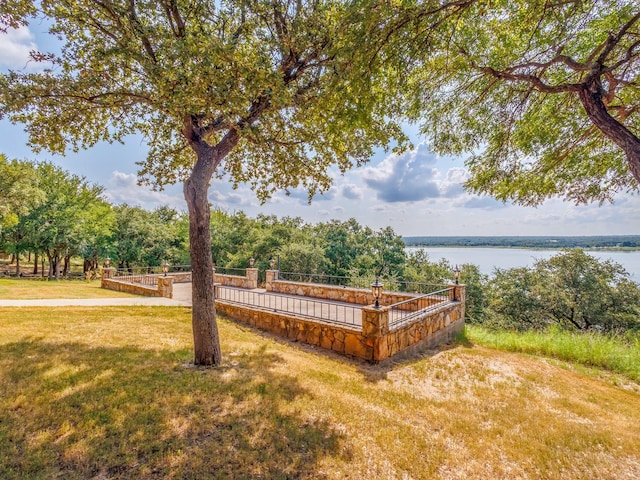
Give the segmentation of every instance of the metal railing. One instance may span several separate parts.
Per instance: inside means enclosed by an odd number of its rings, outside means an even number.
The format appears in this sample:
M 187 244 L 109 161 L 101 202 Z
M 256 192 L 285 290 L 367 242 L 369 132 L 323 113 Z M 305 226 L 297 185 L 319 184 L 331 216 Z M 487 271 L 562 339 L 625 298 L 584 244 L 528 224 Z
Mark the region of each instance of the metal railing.
M 358 287 L 356 284 L 355 286 L 352 277 L 321 274 L 312 274 L 292 272 L 278 272 L 278 280 L 290 281 L 291 282 L 311 283 L 329 285 Z M 364 281 L 359 282 L 364 284 Z
M 143 285 L 148 286 L 157 286 L 158 282 L 157 278 L 163 274 L 155 274 L 151 273 L 149 274 L 126 274 L 116 275 L 112 278 L 122 282 L 134 283 Z
M 215 266 L 214 269 L 216 274 L 225 275 L 231 275 L 245 277 L 246 275 L 246 268 L 241 268 L 225 267 Z
M 309 283 L 367 289 L 369 289 L 376 278 L 339 276 L 323 274 L 311 274 L 292 272 L 278 272 L 278 280 L 294 282 Z M 443 284 L 422 283 L 411 281 L 405 281 L 400 278 L 379 278 L 385 290 L 400 292 L 427 294 L 435 290 L 444 288 L 447 286 Z
M 446 288 L 407 300 L 393 304 L 389 306 L 389 327 L 392 329 L 420 319 L 429 314 L 430 311 L 440 306 L 442 303 L 450 301 L 450 288 Z
M 263 308 L 278 312 L 297 315 L 317 321 L 351 327 L 361 327 L 362 319 L 361 308 L 340 303 L 272 293 L 222 286 L 218 286 L 216 290 L 216 300 L 231 303 Z
M 164 275 L 163 268 L 162 266 L 148 266 L 146 267 L 133 267 L 116 269 L 112 278 L 119 281 L 144 285 L 147 286 L 157 286 L 158 282 L 157 278 Z M 176 265 L 169 267 L 169 273 L 189 272 L 191 267 L 188 265 Z

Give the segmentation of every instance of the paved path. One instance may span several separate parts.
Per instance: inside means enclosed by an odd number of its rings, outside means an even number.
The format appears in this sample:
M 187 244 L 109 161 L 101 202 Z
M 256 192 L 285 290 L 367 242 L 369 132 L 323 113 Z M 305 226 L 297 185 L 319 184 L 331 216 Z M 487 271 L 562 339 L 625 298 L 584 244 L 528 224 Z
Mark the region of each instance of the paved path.
M 46 299 L 24 300 L 0 299 L 0 307 L 18 307 L 41 306 L 59 307 L 70 306 L 141 306 L 145 305 L 156 306 L 191 306 L 191 283 L 186 284 L 178 284 L 174 285 L 174 298 L 170 299 L 161 297 L 131 297 L 109 298 L 69 299 Z

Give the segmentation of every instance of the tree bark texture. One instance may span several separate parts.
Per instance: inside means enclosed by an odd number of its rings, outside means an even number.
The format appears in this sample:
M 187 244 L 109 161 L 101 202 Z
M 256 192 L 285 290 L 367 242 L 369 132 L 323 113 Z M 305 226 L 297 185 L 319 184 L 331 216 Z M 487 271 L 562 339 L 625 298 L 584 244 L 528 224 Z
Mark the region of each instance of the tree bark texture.
M 194 341 L 194 364 L 199 365 L 219 365 L 222 361 L 220 343 L 217 325 L 214 298 L 213 264 L 211 254 L 210 221 L 210 207 L 208 201 L 208 179 L 195 178 L 193 173 L 190 178 L 184 184 L 184 193 L 189 212 L 190 226 L 190 253 L 192 273 L 192 325 Z
M 625 153 L 629 168 L 636 181 L 640 184 L 640 139 L 633 134 L 626 126 L 622 124 L 610 115 L 602 99 L 603 94 L 601 86 L 599 81 L 593 81 L 586 84 L 578 92 L 579 97 L 584 108 L 588 116 L 595 126 L 607 137 L 622 149 Z

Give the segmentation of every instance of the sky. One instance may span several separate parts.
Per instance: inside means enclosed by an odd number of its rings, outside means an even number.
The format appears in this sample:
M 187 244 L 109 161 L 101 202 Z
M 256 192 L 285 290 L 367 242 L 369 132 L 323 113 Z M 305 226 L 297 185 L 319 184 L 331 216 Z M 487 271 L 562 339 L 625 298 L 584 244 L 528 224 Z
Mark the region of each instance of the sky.
M 537 207 L 524 207 L 465 192 L 462 185 L 468 174 L 464 166 L 464 157 L 443 157 L 430 152 L 428 140 L 421 136 L 417 126 L 405 125 L 407 133 L 415 145 L 414 149 L 398 155 L 381 151 L 375 153 L 366 166 L 351 170 L 342 175 L 335 171 L 332 189 L 307 204 L 307 191 L 293 190 L 289 196 L 280 191 L 262 205 L 246 184 L 233 191 L 230 181 L 213 180 L 208 197 L 215 208 L 231 213 L 243 211 L 251 218 L 259 214 L 300 217 L 309 223 L 354 218 L 360 223 L 376 230 L 390 226 L 398 234 L 404 236 L 442 236 L 541 235 L 550 236 L 573 235 L 640 235 L 640 196 L 624 193 L 617 195 L 614 204 L 579 206 L 554 198 Z M 6 120 L 0 120 L 0 152 L 11 159 L 49 161 L 104 187 L 106 198 L 113 203 L 125 203 L 149 209 L 167 205 L 182 211 L 187 211 L 181 185 L 168 186 L 161 192 L 137 185 L 137 163 L 146 157 L 147 147 L 142 136 L 129 136 L 123 144 L 100 144 L 87 151 L 69 152 L 63 157 L 42 152 L 36 155 L 27 145 L 28 139 L 21 125 L 13 125 Z M 37 24 L 0 34 L 0 70 L 28 70 L 35 67 L 27 61 L 30 50 L 53 51 L 57 45 L 47 36 L 45 26 Z

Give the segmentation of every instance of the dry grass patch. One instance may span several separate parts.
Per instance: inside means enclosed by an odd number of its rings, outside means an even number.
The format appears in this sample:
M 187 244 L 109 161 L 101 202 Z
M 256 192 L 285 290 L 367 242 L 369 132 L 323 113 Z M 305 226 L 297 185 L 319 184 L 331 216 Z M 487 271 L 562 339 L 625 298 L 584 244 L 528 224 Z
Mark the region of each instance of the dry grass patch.
M 100 280 L 94 280 L 89 282 L 82 280 L 69 280 L 49 281 L 45 279 L 0 279 L 0 299 L 24 300 L 43 299 L 56 299 L 58 298 L 69 299 L 102 298 L 110 298 L 135 297 L 135 295 L 100 288 Z
M 546 361 L 518 354 L 460 345 L 408 362 L 371 367 L 277 340 L 221 319 L 224 365 L 212 370 L 191 367 L 190 309 L 175 307 L 108 308 L 38 309 L 0 309 L 0 478 L 325 478 L 329 479 L 452 478 L 547 478 L 551 479 L 640 478 L 640 394 L 617 387 L 609 376 L 604 380 Z

